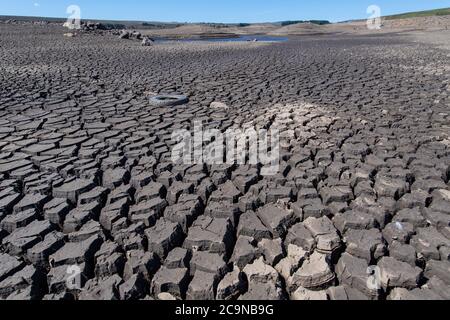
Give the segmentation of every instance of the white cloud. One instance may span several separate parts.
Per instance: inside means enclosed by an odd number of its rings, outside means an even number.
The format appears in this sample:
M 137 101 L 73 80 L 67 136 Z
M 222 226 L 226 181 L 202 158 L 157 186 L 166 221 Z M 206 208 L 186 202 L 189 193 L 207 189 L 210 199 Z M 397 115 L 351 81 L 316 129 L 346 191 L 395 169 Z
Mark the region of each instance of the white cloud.
M 34 7 L 40 7 L 40 4 L 36 2 L 32 5 L 34 5 Z

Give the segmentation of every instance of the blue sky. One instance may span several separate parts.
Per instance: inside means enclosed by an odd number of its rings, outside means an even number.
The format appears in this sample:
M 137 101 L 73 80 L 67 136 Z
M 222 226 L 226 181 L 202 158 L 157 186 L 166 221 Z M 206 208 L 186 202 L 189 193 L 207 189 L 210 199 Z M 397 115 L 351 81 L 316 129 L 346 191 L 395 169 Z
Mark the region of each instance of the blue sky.
M 166 0 L 68 0 L 0 0 L 0 15 L 40 16 L 53 17 L 67 17 L 66 8 L 73 4 L 80 6 L 83 19 L 133 20 L 144 21 L 210 22 L 224 22 L 228 23 L 245 22 L 270 22 L 286 20 L 297 20 L 326 19 L 334 22 L 368 17 L 366 10 L 369 5 L 378 5 L 384 15 L 421 10 L 450 7 L 450 0 L 319 0 Z

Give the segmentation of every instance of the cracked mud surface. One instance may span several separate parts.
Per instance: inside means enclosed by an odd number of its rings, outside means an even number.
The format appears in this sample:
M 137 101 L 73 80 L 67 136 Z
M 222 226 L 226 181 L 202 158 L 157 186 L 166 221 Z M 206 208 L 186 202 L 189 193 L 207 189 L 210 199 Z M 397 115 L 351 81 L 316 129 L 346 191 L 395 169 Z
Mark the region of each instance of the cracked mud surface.
M 167 43 L 143 48 L 139 43 L 96 34 L 64 39 L 61 29 L 49 26 L 0 26 L 0 299 L 10 299 L 338 299 L 450 299 L 450 162 L 449 57 L 446 51 L 423 44 L 410 42 L 398 35 L 293 39 L 286 43 L 190 44 Z M 222 130 L 250 123 L 257 127 L 277 126 L 281 132 L 281 162 L 279 174 L 262 177 L 260 166 L 234 165 L 183 165 L 171 163 L 171 135 L 174 129 L 191 128 L 194 120 L 202 120 L 204 127 Z M 149 105 L 147 93 L 186 94 L 191 99 L 187 105 L 155 108 Z M 81 288 L 67 287 L 73 265 L 82 271 Z M 378 274 L 379 288 L 370 287 L 370 270 Z M 211 108 L 211 102 L 224 102 L 229 109 Z

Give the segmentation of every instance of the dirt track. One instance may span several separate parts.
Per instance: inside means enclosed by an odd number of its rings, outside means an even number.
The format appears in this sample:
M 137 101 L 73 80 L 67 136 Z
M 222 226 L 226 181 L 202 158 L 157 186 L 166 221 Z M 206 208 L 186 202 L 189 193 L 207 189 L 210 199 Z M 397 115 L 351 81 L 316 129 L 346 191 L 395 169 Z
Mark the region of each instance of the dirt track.
M 49 26 L 0 25 L 0 299 L 120 299 L 166 298 L 210 299 L 377 299 L 450 298 L 450 191 L 449 187 L 450 169 L 449 52 L 400 35 L 303 37 L 283 43 L 168 43 L 147 47 L 115 37 L 86 34 L 75 38 L 64 38 L 62 29 Z M 262 127 L 275 125 L 281 129 L 282 147 L 281 171 L 275 176 L 261 177 L 260 166 L 233 166 L 182 165 L 171 163 L 171 133 L 178 128 L 191 128 L 194 120 L 203 120 L 205 128 L 225 129 L 249 123 Z M 190 102 L 184 106 L 156 108 L 148 105 L 147 93 L 181 93 L 189 96 Z M 66 289 L 67 269 L 74 264 L 84 273 L 81 290 Z M 367 285 L 369 266 L 378 266 L 381 273 L 379 291 Z M 226 103 L 230 108 L 221 111 L 209 107 L 215 101 Z

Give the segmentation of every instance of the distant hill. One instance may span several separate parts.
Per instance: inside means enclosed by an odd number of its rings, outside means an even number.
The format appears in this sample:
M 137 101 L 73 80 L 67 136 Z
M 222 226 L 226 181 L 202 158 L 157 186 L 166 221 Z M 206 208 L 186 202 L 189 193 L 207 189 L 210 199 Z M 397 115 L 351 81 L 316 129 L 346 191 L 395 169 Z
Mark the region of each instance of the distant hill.
M 394 15 L 383 17 L 387 20 L 403 19 L 410 18 L 420 17 L 435 16 L 439 16 L 450 15 L 450 8 L 442 8 L 444 9 L 439 9 L 424 11 L 412 12 Z
M 319 25 L 325 25 L 330 24 L 330 21 L 326 20 L 294 20 L 292 21 L 283 21 L 275 23 L 276 24 L 278 24 L 282 26 L 286 26 L 295 24 L 304 23 L 309 23 Z

